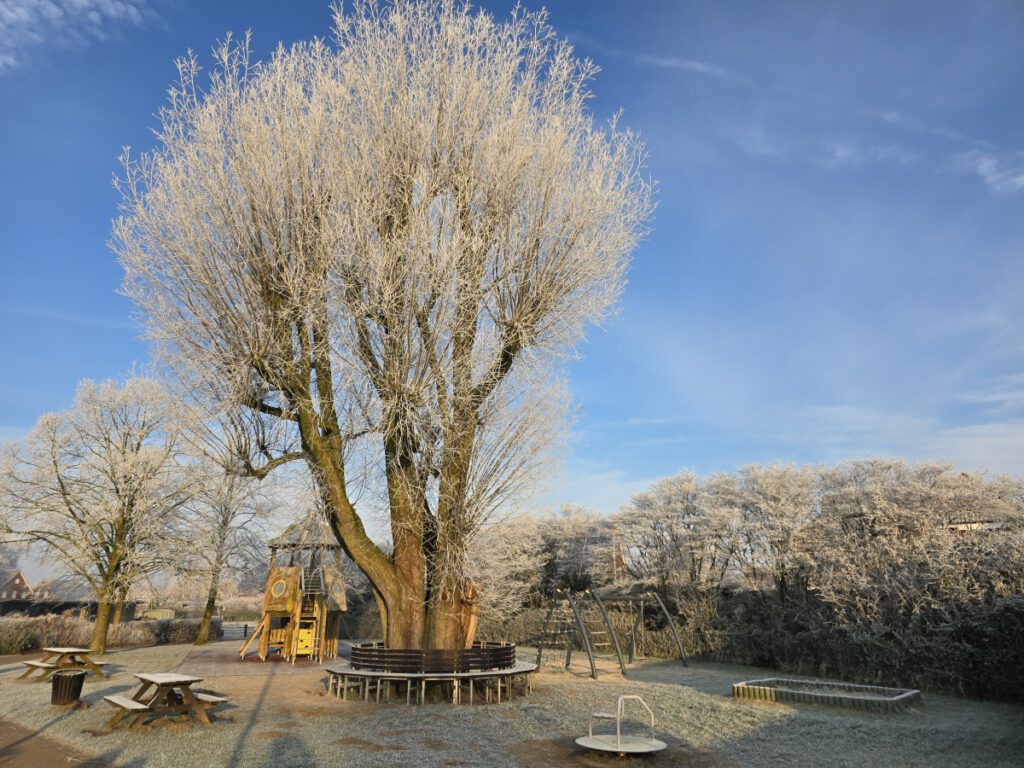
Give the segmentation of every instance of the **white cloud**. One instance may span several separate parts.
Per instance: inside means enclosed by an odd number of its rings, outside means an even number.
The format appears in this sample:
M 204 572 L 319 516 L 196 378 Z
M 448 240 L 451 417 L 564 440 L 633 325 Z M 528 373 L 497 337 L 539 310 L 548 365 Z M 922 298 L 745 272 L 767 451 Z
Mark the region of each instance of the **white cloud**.
M 657 477 L 630 478 L 623 469 L 583 459 L 575 459 L 569 463 L 562 478 L 552 484 L 551 490 L 539 500 L 542 506 L 557 508 L 567 503 L 583 506 L 605 514 L 617 513 L 635 494 L 648 490 Z
M 751 80 L 746 76 L 710 62 L 682 58 L 671 56 L 662 56 L 644 53 L 634 55 L 634 62 L 639 65 L 678 70 L 732 81 L 751 85 Z
M 955 160 L 955 165 L 959 170 L 976 174 L 994 191 L 1000 193 L 1014 193 L 1024 190 L 1024 152 L 1005 153 L 1000 156 L 995 153 L 976 150 L 959 154 Z
M 953 141 L 981 146 L 991 146 L 988 142 L 970 137 L 957 130 L 941 125 L 933 124 L 898 111 L 887 111 L 875 114 L 877 118 L 889 124 L 908 130 L 921 133 L 926 133 Z
M 1018 413 L 1024 412 L 1024 374 L 1019 373 L 1000 378 L 990 386 L 965 393 L 960 398 L 965 401 L 986 406 L 993 415 L 997 414 Z
M 669 419 L 658 417 L 631 417 L 627 418 L 600 422 L 588 426 L 593 429 L 614 428 L 627 428 L 636 427 L 659 426 L 665 425 L 671 423 Z
M 1024 419 L 997 419 L 990 417 L 974 423 L 952 426 L 940 424 L 936 418 L 848 405 L 809 406 L 793 414 L 792 429 L 784 438 L 788 442 L 799 443 L 829 463 L 868 456 L 892 456 L 915 460 L 947 460 L 959 469 L 1024 475 Z M 1022 382 L 1019 376 L 976 396 L 996 405 L 1019 406 L 1024 394 L 1019 388 Z
M 569 32 L 568 38 L 574 46 L 590 50 L 601 55 L 617 58 L 630 58 L 635 65 L 682 71 L 732 81 L 749 85 L 753 83 L 747 76 L 710 62 L 679 57 L 653 54 L 644 52 L 634 53 L 603 43 L 580 31 Z
M 88 45 L 94 42 L 107 40 L 115 29 L 125 25 L 140 27 L 156 15 L 148 5 L 149 0 L 3 0 L 0 4 L 0 76 L 23 64 L 28 53 L 34 48 L 49 44 L 64 47 L 78 45 Z
M 856 139 L 833 139 L 825 143 L 824 157 L 818 163 L 828 169 L 854 168 L 870 164 L 909 165 L 919 158 L 919 154 L 900 146 L 888 144 L 882 145 L 866 144 Z
M 940 430 L 936 435 L 925 443 L 930 456 L 952 462 L 958 468 L 1024 476 L 1024 420 L 1007 421 L 993 421 Z
M 126 319 L 121 320 L 85 314 L 67 312 L 40 307 L 21 306 L 3 308 L 6 312 L 74 325 L 84 325 L 93 327 L 130 330 L 136 330 L 136 326 Z

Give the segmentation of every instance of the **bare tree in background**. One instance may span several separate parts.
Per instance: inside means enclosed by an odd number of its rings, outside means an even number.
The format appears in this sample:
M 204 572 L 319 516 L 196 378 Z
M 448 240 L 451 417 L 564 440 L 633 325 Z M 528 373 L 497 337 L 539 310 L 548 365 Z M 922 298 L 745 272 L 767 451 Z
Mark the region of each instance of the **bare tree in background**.
M 832 607 L 839 621 L 878 632 L 899 633 L 904 617 L 1020 594 L 1024 586 L 1024 542 L 1020 498 L 1022 483 L 1019 479 L 984 477 L 976 473 L 954 472 L 949 464 L 927 462 L 913 465 L 892 458 L 845 462 L 823 473 L 820 530 L 816 536 L 815 557 L 818 562 L 815 592 Z
M 545 592 L 558 587 L 579 590 L 605 584 L 612 580 L 614 573 L 613 529 L 609 519 L 590 509 L 576 505 L 566 505 L 556 512 L 541 518 L 540 531 L 543 543 L 543 565 L 541 587 Z
M 187 539 L 183 549 L 189 560 L 181 564 L 190 576 L 204 578 L 206 583 L 205 605 L 195 644 L 200 645 L 207 643 L 223 576 L 227 571 L 244 568 L 262 555 L 266 542 L 266 524 L 270 509 L 270 502 L 248 470 L 253 464 L 253 455 L 259 452 L 259 439 L 255 439 L 251 425 L 239 419 L 236 413 L 229 412 L 215 415 L 198 424 L 190 436 L 193 450 L 199 457 L 198 469 L 202 478 L 202 488 L 190 506 L 191 514 L 184 529 Z
M 41 545 L 70 571 L 88 582 L 98 603 L 92 650 L 101 653 L 105 651 L 107 630 L 117 603 L 122 603 L 130 587 L 142 577 L 170 564 L 174 550 L 169 544 L 182 517 L 182 508 L 193 492 L 194 476 L 181 465 L 185 419 L 180 403 L 153 380 L 133 377 L 120 386 L 113 382 L 81 382 L 71 410 L 42 416 L 21 446 L 5 445 L 0 474 L 0 497 L 8 513 L 3 521 L 6 539 Z
M 669 585 L 700 589 L 720 587 L 735 551 L 735 530 L 739 507 L 727 503 L 721 492 L 724 478 L 717 476 L 706 488 L 692 472 L 684 471 L 676 475 L 656 481 L 649 491 L 634 495 L 628 505 L 614 518 L 617 532 L 625 550 L 630 575 L 639 580 L 650 582 L 663 594 L 667 594 Z
M 390 647 L 460 647 L 466 639 L 460 619 L 470 541 L 493 512 L 530 486 L 564 420 L 564 397 L 555 397 L 557 363 L 572 352 L 588 324 L 602 319 L 620 296 L 628 260 L 650 211 L 650 184 L 641 177 L 642 146 L 614 123 L 598 127 L 586 107 L 594 65 L 577 60 L 540 15 L 517 10 L 505 24 L 450 2 L 398 0 L 385 6 L 369 1 L 335 14 L 336 48 L 316 41 L 279 49 L 266 64 L 251 63 L 247 43 L 226 42 L 216 50 L 217 66 L 204 92 L 194 57 L 180 62 L 181 81 L 162 110 L 158 149 L 134 161 L 125 155 L 122 216 L 114 227 L 114 247 L 126 271 L 125 290 L 147 314 L 149 334 L 180 381 L 205 397 L 252 410 L 268 435 L 298 437 L 293 450 L 267 442 L 250 472 L 259 476 L 288 461 L 305 460 L 313 473 L 338 540 L 374 586 Z M 380 548 L 367 534 L 354 487 L 379 488 L 390 525 L 391 549 Z
M 196 645 L 208 643 L 210 628 L 224 574 L 255 560 L 265 547 L 264 524 L 268 511 L 265 498 L 261 497 L 253 479 L 229 473 L 217 467 L 212 469 L 211 481 L 201 495 L 201 503 L 196 507 L 187 529 L 194 538 L 194 545 L 191 549 L 197 565 L 195 572 L 205 577 L 207 585 L 205 605 L 196 640 Z
M 542 560 L 543 538 L 541 532 L 542 523 L 538 518 L 528 515 L 521 515 L 489 524 L 479 532 L 469 557 L 469 572 L 480 591 L 478 610 L 480 621 L 496 627 L 516 616 L 526 604 L 530 594 L 537 587 L 538 565 Z
M 736 552 L 750 588 L 759 589 L 766 583 L 773 585 L 781 602 L 785 602 L 793 581 L 810 565 L 811 554 L 807 547 L 801 545 L 800 538 L 806 526 L 816 515 L 818 510 L 816 488 L 818 473 L 815 467 L 778 464 L 744 466 L 739 472 L 739 487 L 744 521 L 740 529 L 741 543 Z

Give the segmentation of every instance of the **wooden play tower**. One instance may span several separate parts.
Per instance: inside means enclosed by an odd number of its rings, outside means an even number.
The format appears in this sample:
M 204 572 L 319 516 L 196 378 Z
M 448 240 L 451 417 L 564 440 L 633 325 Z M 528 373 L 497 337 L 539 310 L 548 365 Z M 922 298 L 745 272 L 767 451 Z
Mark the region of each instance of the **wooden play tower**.
M 257 648 L 259 659 L 264 660 L 276 649 L 285 659 L 294 662 L 299 657 L 307 657 L 319 662 L 336 658 L 341 613 L 346 610 L 345 584 L 341 570 L 342 550 L 326 523 L 318 516 L 312 516 L 288 527 L 281 535 L 270 541 L 270 567 L 265 591 L 261 618 L 254 631 L 240 650 L 240 658 L 244 658 L 252 643 L 258 640 Z

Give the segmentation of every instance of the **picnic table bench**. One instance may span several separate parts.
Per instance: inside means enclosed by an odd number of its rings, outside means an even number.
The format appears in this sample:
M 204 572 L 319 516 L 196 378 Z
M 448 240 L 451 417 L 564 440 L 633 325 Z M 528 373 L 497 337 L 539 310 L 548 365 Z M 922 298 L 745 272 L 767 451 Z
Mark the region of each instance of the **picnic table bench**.
M 192 691 L 190 686 L 202 682 L 202 678 L 172 673 L 136 673 L 135 677 L 141 682 L 141 686 L 131 698 L 117 695 L 104 696 L 105 700 L 117 709 L 108 723 L 108 727 L 115 728 L 125 716 L 134 715 L 128 728 L 133 729 L 141 726 L 150 715 L 163 715 L 186 714 L 206 725 L 211 724 L 206 710 L 226 702 L 228 698 L 212 694 Z
M 99 679 L 104 677 L 102 668 L 108 663 L 94 661 L 89 657 L 90 649 L 75 647 L 43 647 L 44 655 L 42 659 L 22 662 L 27 668 L 18 679 L 26 678 L 36 672 L 43 672 L 35 678 L 36 682 L 45 680 L 57 670 L 66 669 L 84 669 L 95 674 Z

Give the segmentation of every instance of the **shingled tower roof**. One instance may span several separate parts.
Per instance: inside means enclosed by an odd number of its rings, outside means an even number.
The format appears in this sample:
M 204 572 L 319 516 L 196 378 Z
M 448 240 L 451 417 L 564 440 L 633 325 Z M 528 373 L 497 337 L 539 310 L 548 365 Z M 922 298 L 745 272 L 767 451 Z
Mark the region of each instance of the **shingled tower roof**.
M 313 514 L 291 524 L 279 535 L 268 542 L 272 550 L 340 549 L 340 545 L 326 520 L 319 514 Z

